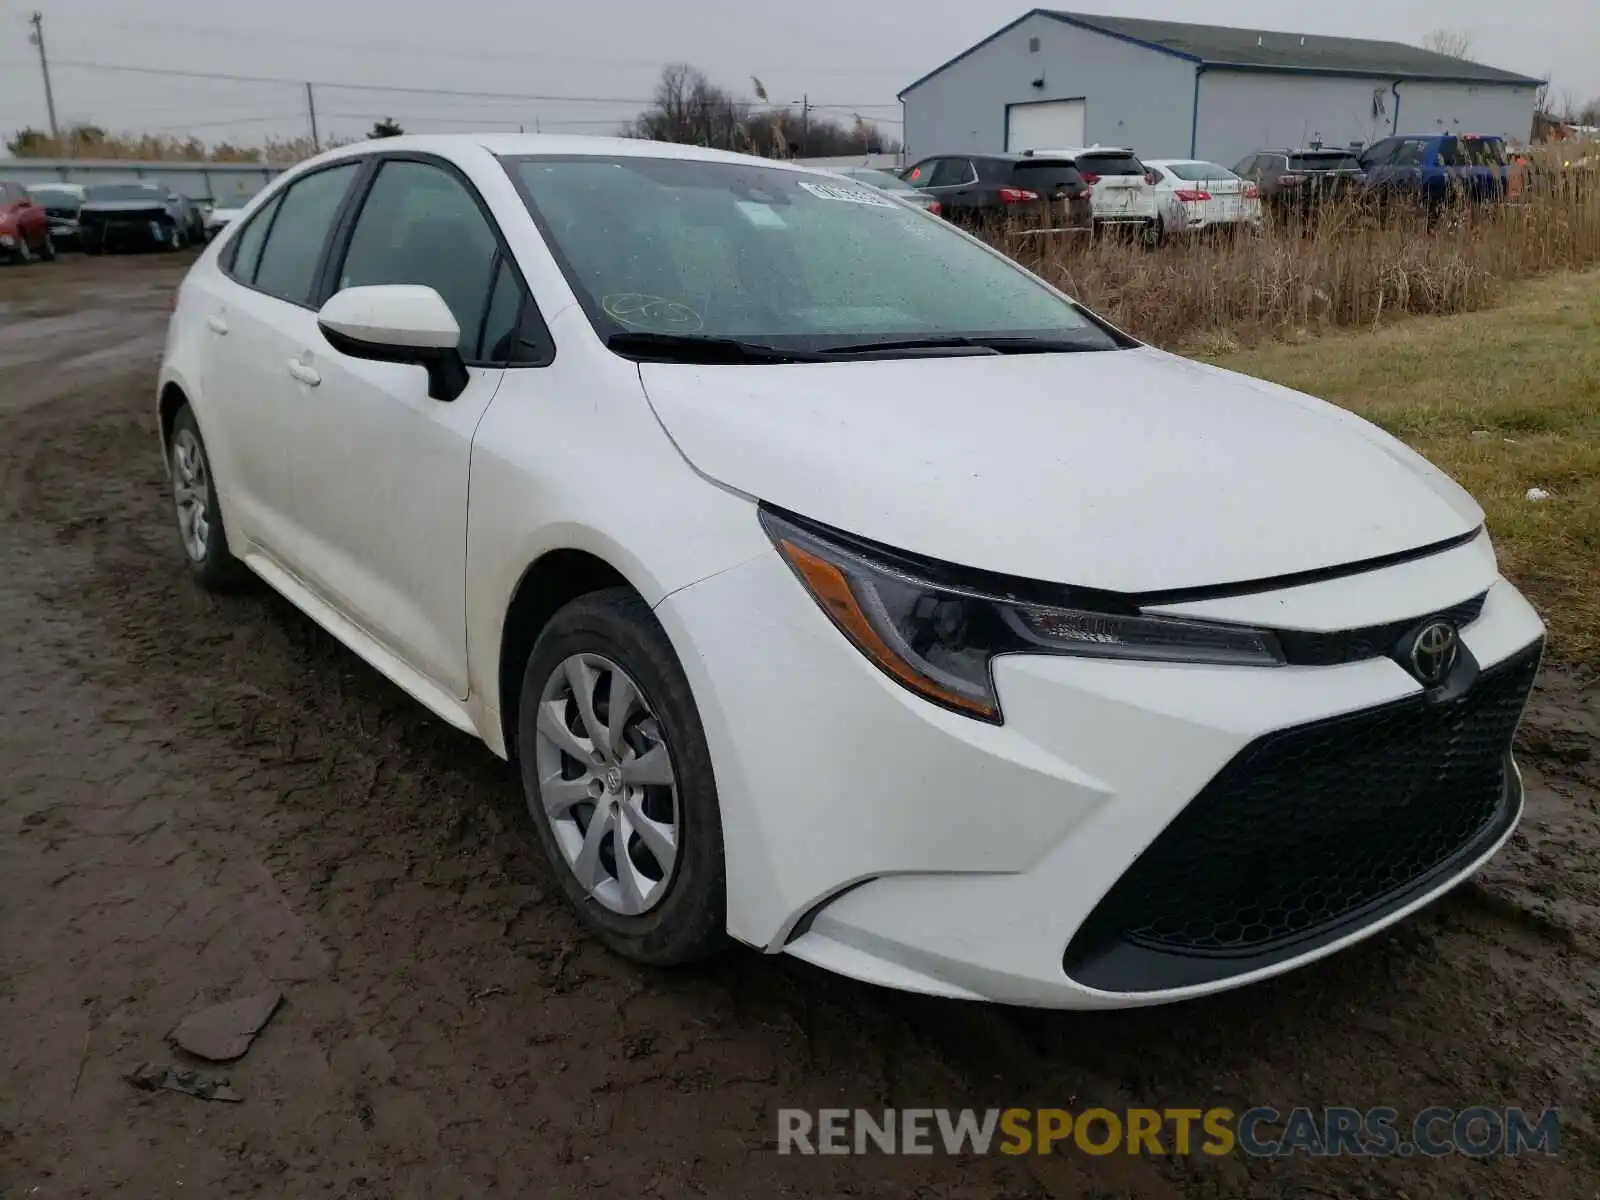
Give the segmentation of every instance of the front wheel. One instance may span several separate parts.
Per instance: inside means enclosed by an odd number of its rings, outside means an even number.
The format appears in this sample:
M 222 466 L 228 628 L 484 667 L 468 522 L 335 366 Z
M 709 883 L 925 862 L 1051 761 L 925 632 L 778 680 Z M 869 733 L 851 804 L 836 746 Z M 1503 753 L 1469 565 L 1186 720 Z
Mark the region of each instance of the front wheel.
M 537 833 L 564 892 L 588 928 L 613 950 L 635 961 L 668 966 L 699 959 L 721 948 L 726 939 L 726 892 L 720 812 L 709 749 L 686 677 L 665 633 L 644 601 L 628 588 L 615 588 L 582 596 L 559 611 L 538 638 L 522 677 L 517 742 L 524 796 Z

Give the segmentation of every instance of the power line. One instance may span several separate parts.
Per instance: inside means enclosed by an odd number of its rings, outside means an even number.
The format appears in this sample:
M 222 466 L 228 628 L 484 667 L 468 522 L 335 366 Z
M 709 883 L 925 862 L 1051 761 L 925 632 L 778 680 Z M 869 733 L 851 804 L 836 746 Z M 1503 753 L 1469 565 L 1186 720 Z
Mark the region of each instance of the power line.
M 502 52 L 453 48 L 369 39 L 334 39 L 322 37 L 296 37 L 263 27 L 210 28 L 175 22 L 134 19 L 114 22 L 85 21 L 83 26 L 98 29 L 153 30 L 206 39 L 237 41 L 241 38 L 274 41 L 287 45 L 356 49 L 371 53 L 396 53 L 415 57 L 452 58 L 474 61 L 500 61 L 525 63 L 531 60 L 592 63 L 599 65 L 659 69 L 663 64 L 663 58 L 645 59 L 614 58 L 533 51 Z M 863 76 L 916 75 L 920 68 L 869 67 L 856 68 L 827 65 L 806 65 L 758 63 L 760 71 Z
M 646 106 L 655 102 L 653 97 L 628 97 L 543 94 L 429 87 L 348 83 L 329 80 L 305 80 L 282 76 L 262 76 L 109 63 L 77 59 L 56 59 L 55 66 L 78 69 L 110 71 L 178 78 L 251 83 L 274 84 L 302 87 L 308 83 L 314 87 L 335 90 L 416 95 L 428 95 L 555 103 L 596 103 Z M 811 108 L 844 111 L 897 108 L 898 104 L 829 102 L 809 104 Z

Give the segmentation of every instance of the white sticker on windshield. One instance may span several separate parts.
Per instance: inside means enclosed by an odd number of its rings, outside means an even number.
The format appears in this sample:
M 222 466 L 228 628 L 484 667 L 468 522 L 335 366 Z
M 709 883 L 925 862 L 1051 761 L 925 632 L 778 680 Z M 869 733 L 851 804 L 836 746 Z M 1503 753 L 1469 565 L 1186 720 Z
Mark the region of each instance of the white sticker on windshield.
M 863 189 L 838 185 L 800 181 L 799 186 L 819 198 L 876 207 L 895 208 L 895 202 L 884 197 Z
M 769 205 L 750 201 L 739 201 L 736 206 L 752 225 L 765 228 L 786 228 L 785 223 L 780 215 Z

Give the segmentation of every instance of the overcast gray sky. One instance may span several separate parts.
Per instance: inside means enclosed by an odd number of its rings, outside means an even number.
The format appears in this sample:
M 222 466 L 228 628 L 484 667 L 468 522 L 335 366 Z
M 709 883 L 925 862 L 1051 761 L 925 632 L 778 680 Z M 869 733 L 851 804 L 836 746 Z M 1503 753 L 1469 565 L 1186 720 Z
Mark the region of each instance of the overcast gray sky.
M 762 78 L 774 102 L 807 95 L 831 116 L 857 111 L 898 133 L 896 93 L 904 85 L 1030 8 L 976 5 L 967 0 L 830 0 L 777 4 L 738 0 L 520 0 L 272 0 L 257 4 L 204 0 L 0 0 L 0 131 L 45 124 L 46 109 L 26 17 L 42 9 L 60 121 L 88 120 L 112 129 L 189 133 L 211 140 L 304 132 L 305 90 L 292 84 L 207 81 L 110 71 L 108 65 L 179 69 L 351 83 L 601 99 L 492 100 L 317 88 L 323 134 L 361 135 L 378 115 L 393 115 L 412 132 L 488 128 L 605 133 L 636 110 L 666 60 L 690 61 L 722 85 L 747 93 L 751 73 Z M 1417 43 L 1433 28 L 1465 29 L 1474 39 L 1471 58 L 1552 81 L 1553 94 L 1581 101 L 1600 95 L 1600 0 L 1190 0 L 1084 0 L 1081 10 Z

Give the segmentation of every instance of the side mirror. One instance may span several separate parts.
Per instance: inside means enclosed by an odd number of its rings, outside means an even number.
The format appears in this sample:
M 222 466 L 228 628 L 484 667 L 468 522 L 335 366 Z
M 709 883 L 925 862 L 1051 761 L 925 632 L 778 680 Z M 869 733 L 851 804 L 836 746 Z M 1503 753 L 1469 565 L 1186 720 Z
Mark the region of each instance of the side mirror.
M 470 379 L 458 346 L 461 329 L 436 289 L 420 285 L 396 284 L 346 288 L 329 298 L 318 314 L 319 328 L 333 349 L 348 356 L 374 361 L 420 365 L 427 369 L 430 398 L 451 402 L 464 391 Z

